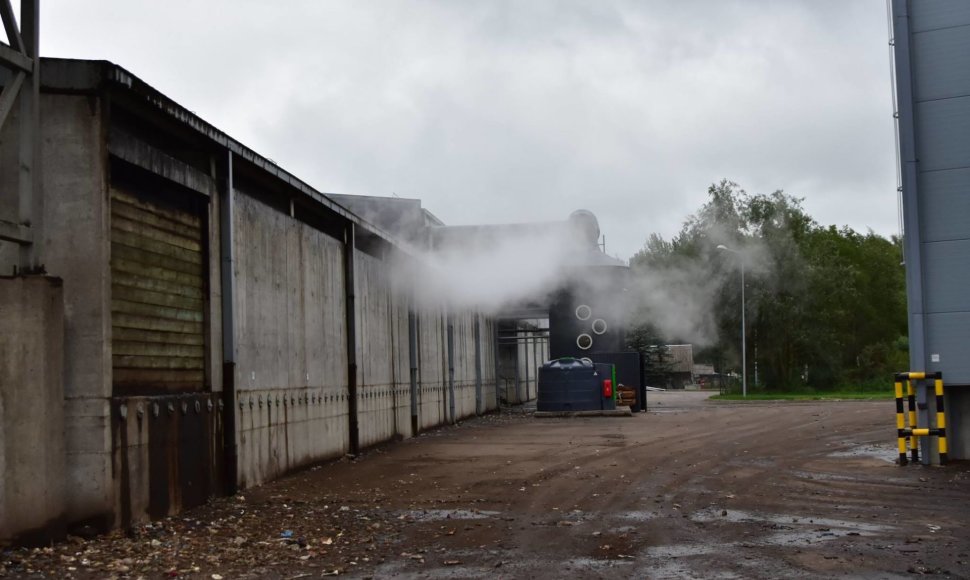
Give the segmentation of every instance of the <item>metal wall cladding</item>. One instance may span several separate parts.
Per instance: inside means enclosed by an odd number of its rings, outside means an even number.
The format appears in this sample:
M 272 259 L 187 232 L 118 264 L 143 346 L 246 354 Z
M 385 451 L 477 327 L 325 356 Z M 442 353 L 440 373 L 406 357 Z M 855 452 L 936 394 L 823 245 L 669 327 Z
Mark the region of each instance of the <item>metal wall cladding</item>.
M 116 394 L 156 394 L 202 390 L 204 386 L 205 362 L 205 272 L 202 219 L 190 211 L 166 207 L 143 199 L 127 191 L 113 188 L 111 192 L 111 281 L 113 385 Z
M 958 169 L 967 167 L 970 162 L 970 95 L 916 103 L 916 139 L 920 172 Z M 965 65 L 970 66 L 970 61 Z
M 946 385 L 967 385 L 970 381 L 970 356 L 968 356 L 968 345 L 970 345 L 970 312 L 947 312 L 945 313 L 927 313 L 925 320 L 926 342 L 926 353 L 930 361 L 927 366 L 928 371 L 943 371 Z
M 970 222 L 967 218 L 970 214 L 970 168 L 923 173 L 919 177 L 921 234 L 923 242 L 945 241 L 970 238 Z
M 965 67 L 970 58 L 970 35 L 965 27 L 952 27 L 928 32 L 914 34 L 912 39 L 914 76 L 914 98 L 918 101 L 925 101 L 949 98 L 970 93 L 970 67 Z
M 911 26 L 914 33 L 950 28 L 963 25 L 970 25 L 970 4 L 964 0 L 928 0 L 917 0 L 909 2 L 909 7 L 911 18 Z
M 937 0 L 932 2 L 910 1 L 907 6 L 911 16 L 910 52 L 912 67 L 911 80 L 914 98 L 916 156 L 918 160 L 918 186 L 923 299 L 922 304 L 925 328 L 925 369 L 942 371 L 948 383 L 970 384 L 970 352 L 968 348 L 967 313 L 970 309 L 970 295 L 966 291 L 970 278 L 967 267 L 970 262 L 970 226 L 966 217 L 970 207 L 970 3 L 960 0 Z

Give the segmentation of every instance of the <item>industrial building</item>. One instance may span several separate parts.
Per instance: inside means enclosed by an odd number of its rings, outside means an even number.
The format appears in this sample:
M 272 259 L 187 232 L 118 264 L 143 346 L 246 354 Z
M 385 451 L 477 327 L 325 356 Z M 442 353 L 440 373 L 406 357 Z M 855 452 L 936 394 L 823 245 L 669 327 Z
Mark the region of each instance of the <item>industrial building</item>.
M 5 325 L 0 350 L 0 541 L 43 541 L 82 525 L 101 531 L 171 514 L 216 496 L 271 480 L 294 470 L 535 397 L 537 366 L 549 356 L 547 314 L 541 307 L 502 315 L 418 303 L 390 274 L 390 262 L 411 260 L 453 234 L 416 200 L 325 195 L 193 114 L 126 70 L 109 62 L 23 58 L 27 82 L 15 71 L 3 76 L 4 88 L 21 87 L 19 99 L 36 107 L 11 106 L 0 136 L 0 191 L 20 193 L 0 197 L 0 312 Z
M 950 458 L 970 459 L 970 292 L 966 291 L 970 277 L 970 73 L 970 3 L 963 0 L 891 0 L 893 58 L 900 169 L 909 328 L 910 370 L 931 373 L 941 372 L 946 389 L 945 406 Z M 937 408 L 932 385 L 921 384 L 917 392 L 920 427 L 934 425 Z M 920 442 L 923 462 L 936 461 L 935 448 L 925 436 Z

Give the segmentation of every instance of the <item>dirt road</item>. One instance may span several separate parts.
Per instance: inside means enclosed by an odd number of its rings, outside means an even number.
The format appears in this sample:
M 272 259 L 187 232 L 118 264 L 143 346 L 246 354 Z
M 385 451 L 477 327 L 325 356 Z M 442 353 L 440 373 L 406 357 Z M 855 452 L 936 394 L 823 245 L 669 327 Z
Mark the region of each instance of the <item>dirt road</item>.
M 706 401 L 707 393 L 683 392 L 652 395 L 650 412 L 626 418 L 538 419 L 521 412 L 488 416 L 369 452 L 362 458 L 322 466 L 158 524 L 89 541 L 80 539 L 45 550 L 5 552 L 0 559 L 7 575 L 15 576 L 255 578 L 259 577 L 306 578 L 337 574 L 355 577 L 506 578 L 730 578 L 829 577 L 908 578 L 917 573 L 970 578 L 970 465 L 957 463 L 944 468 L 896 467 L 892 402 L 758 403 L 733 404 Z

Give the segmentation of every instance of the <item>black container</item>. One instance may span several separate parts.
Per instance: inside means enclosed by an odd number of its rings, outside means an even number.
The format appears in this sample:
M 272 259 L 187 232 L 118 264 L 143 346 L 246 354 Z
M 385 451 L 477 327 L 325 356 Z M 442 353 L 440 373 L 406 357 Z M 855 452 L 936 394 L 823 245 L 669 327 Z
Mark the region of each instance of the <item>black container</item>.
M 615 352 L 611 353 L 596 353 L 588 356 L 597 364 L 602 363 L 614 365 L 616 383 L 614 389 L 620 385 L 632 388 L 636 391 L 637 399 L 636 404 L 630 408 L 634 411 L 646 411 L 646 392 L 644 388 L 643 372 L 640 353 L 636 352 Z
M 615 410 L 615 396 L 603 397 L 603 381 L 607 379 L 612 380 L 612 364 L 597 364 L 579 359 L 567 357 L 546 362 L 539 369 L 537 411 L 564 412 L 606 410 Z

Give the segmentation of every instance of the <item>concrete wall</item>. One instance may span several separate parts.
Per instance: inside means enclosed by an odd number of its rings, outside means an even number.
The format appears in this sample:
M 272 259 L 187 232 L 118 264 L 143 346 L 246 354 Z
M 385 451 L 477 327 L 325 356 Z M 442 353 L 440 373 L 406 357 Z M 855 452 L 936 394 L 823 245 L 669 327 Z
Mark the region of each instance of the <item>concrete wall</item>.
M 111 214 L 109 184 L 108 124 L 101 97 L 87 95 L 45 94 L 42 98 L 42 120 L 47 270 L 63 279 L 63 374 L 52 365 L 47 368 L 63 377 L 62 394 L 29 401 L 62 400 L 44 420 L 64 432 L 62 448 L 51 442 L 38 457 L 61 458 L 61 472 L 47 462 L 46 509 L 32 509 L 26 520 L 6 506 L 0 517 L 4 537 L 41 525 L 53 514 L 69 524 L 88 523 L 103 529 L 181 510 L 179 491 L 154 475 L 165 471 L 165 464 L 156 465 L 160 446 L 170 462 L 193 464 L 191 433 L 201 433 L 195 446 L 207 448 L 200 456 L 212 473 L 221 469 L 223 412 L 219 404 L 223 369 L 219 237 L 219 198 L 209 198 L 207 221 L 209 271 L 206 322 L 206 391 L 182 395 L 113 397 L 111 343 Z M 237 480 L 242 488 L 271 480 L 292 469 L 342 455 L 350 449 L 344 243 L 264 201 L 280 194 L 245 181 L 233 192 L 235 357 Z M 416 434 L 412 431 L 408 315 L 410 302 L 395 286 L 380 248 L 355 254 L 359 434 L 362 447 Z M 426 429 L 496 408 L 494 322 L 479 314 L 431 309 L 417 313 L 417 429 Z M 3 497 L 14 497 L 24 473 L 37 481 L 37 468 L 23 468 L 10 429 L 22 427 L 6 418 L 25 401 L 15 381 L 4 379 L 2 459 Z M 0 186 L 16 187 L 16 172 L 9 171 L 17 123 L 7 123 L 0 138 Z M 0 267 L 7 271 L 16 261 L 16 246 L 0 243 Z M 36 319 L 25 322 L 38 332 L 59 330 L 58 322 Z M 481 390 L 479 401 L 475 333 L 475 319 L 479 319 Z M 454 359 L 448 361 L 448 322 L 452 325 Z M 217 480 L 209 478 L 204 493 L 221 494 Z M 449 362 L 454 368 L 454 401 L 449 400 Z
M 402 408 L 410 410 L 406 303 L 393 295 L 387 268 L 382 259 L 356 249 L 355 272 L 358 337 L 358 405 L 359 443 L 362 448 L 400 436 L 410 435 L 410 420 L 400 421 Z
M 349 447 L 347 372 L 343 243 L 237 190 L 234 196 L 235 309 L 237 350 L 236 372 L 239 480 L 243 487 L 272 479 L 299 466 L 344 454 Z
M 0 318 L 5 326 L 0 336 L 0 541 L 17 538 L 30 543 L 39 543 L 63 535 L 65 502 L 65 478 L 63 380 L 64 314 L 61 280 L 44 277 L 0 278 Z
M 496 374 L 496 361 L 495 336 L 496 324 L 494 319 L 481 316 L 481 341 L 482 353 L 483 411 L 498 410 L 497 393 L 499 389 Z
M 446 406 L 445 391 L 447 387 L 446 329 L 443 311 L 422 310 L 417 313 L 418 319 L 418 425 L 421 430 L 446 422 Z
M 45 193 L 45 251 L 43 260 L 48 272 L 54 273 L 64 281 L 64 404 L 66 439 L 66 475 L 71 494 L 67 501 L 68 519 L 102 518 L 111 512 L 110 472 L 110 439 L 107 397 L 110 392 L 110 354 L 107 343 L 110 321 L 107 315 L 110 311 L 107 274 L 108 249 L 103 148 L 102 114 L 99 101 L 82 96 L 41 95 L 41 140 L 42 186 Z M 18 140 L 18 124 L 12 117 L 3 127 L 0 140 L 0 188 L 5 192 L 16 191 L 19 165 L 16 155 Z M 0 241 L 0 272 L 10 273 L 17 260 L 17 246 Z M 0 195 L 3 215 L 9 216 L 16 196 Z
M 83 96 L 43 95 L 41 99 L 43 184 L 45 199 L 45 263 L 48 271 L 63 279 L 65 342 L 64 406 L 66 442 L 67 516 L 70 521 L 95 520 L 101 525 L 110 525 L 114 506 L 112 474 L 109 396 L 111 392 L 109 240 L 109 208 L 107 202 L 103 118 L 100 101 Z

